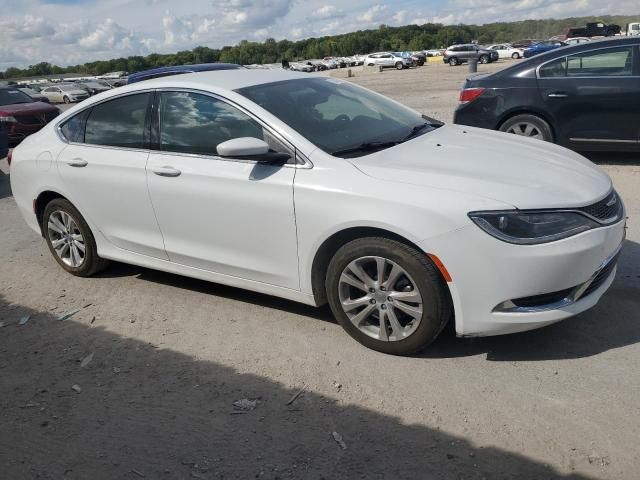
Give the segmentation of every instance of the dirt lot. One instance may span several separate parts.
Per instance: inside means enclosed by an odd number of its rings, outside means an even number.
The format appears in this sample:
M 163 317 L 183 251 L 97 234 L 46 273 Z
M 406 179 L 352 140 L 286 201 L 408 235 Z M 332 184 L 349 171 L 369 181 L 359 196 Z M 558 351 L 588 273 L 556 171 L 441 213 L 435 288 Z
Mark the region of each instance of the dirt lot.
M 13 479 L 217 479 L 221 478 L 308 479 L 596 479 L 636 479 L 640 468 L 638 433 L 640 429 L 640 208 L 640 162 L 637 156 L 602 155 L 596 158 L 612 177 L 628 208 L 630 229 L 616 281 L 597 307 L 575 318 L 535 332 L 487 339 L 457 339 L 449 328 L 427 352 L 415 358 L 390 357 L 364 349 L 344 334 L 326 309 L 316 309 L 249 292 L 116 263 L 99 277 L 84 280 L 64 274 L 49 254 L 44 241 L 28 230 L 19 216 L 8 188 L 9 175 L 0 174 L 0 456 L 1 478 Z M 441 119 L 450 120 L 466 69 L 434 65 L 410 71 L 356 72 L 356 81 Z M 233 402 L 249 398 L 242 411 Z M 65 321 L 59 316 L 81 309 Z

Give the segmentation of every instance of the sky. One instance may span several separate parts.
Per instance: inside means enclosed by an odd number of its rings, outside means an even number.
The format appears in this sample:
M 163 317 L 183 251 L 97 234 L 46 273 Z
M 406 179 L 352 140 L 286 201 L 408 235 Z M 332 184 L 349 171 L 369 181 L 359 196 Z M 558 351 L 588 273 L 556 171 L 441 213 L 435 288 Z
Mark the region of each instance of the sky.
M 62 66 L 124 56 L 175 52 L 201 45 L 213 48 L 237 44 L 240 40 L 261 41 L 267 38 L 295 40 L 377 27 L 382 23 L 393 26 L 432 22 L 448 24 L 465 23 L 479 24 L 500 21 L 576 16 L 638 13 L 638 0 L 326 0 L 0 0 L 0 71 L 12 66 L 23 67 L 43 61 Z

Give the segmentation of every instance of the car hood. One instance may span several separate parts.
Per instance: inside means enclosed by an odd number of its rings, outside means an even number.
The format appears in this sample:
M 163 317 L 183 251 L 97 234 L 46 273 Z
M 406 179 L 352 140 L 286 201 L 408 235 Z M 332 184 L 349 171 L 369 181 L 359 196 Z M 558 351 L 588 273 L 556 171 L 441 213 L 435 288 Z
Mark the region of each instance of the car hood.
M 0 106 L 0 113 L 11 115 L 16 114 L 21 115 L 19 114 L 41 113 L 50 111 L 57 110 L 57 108 L 47 103 L 36 101 L 33 102 Z
M 543 208 L 567 208 L 589 205 L 605 197 L 612 187 L 611 179 L 598 167 L 583 157 L 567 149 L 546 142 L 488 130 L 454 125 L 446 125 L 431 132 L 386 150 L 349 160 L 366 175 L 390 181 L 456 191 L 506 203 L 520 209 Z

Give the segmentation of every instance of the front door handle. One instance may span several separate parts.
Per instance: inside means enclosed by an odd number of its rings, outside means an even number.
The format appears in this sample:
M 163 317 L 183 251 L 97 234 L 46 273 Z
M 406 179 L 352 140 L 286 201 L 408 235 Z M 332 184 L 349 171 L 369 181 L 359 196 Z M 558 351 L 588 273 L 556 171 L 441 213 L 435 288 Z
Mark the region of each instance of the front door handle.
M 85 160 L 81 158 L 74 158 L 66 162 L 68 165 L 74 167 L 83 167 L 87 166 L 88 162 Z
M 155 167 L 157 168 L 152 169 L 153 173 L 160 176 L 167 177 L 176 177 L 180 175 L 181 171 L 172 167 L 168 166 L 164 166 L 160 167 Z
M 554 93 L 549 93 L 548 96 L 550 98 L 567 98 L 569 95 L 563 92 L 552 92 Z

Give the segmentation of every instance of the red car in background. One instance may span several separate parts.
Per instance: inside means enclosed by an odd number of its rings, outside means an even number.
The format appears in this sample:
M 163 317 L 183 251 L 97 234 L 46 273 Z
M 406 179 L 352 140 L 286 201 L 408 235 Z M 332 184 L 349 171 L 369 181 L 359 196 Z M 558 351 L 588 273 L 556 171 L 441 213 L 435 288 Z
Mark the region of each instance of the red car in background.
M 8 87 L 0 87 L 0 121 L 7 133 L 9 146 L 13 146 L 29 135 L 38 131 L 50 121 L 58 116 L 60 112 L 58 108 L 46 103 L 35 101 L 30 97 L 16 88 Z

